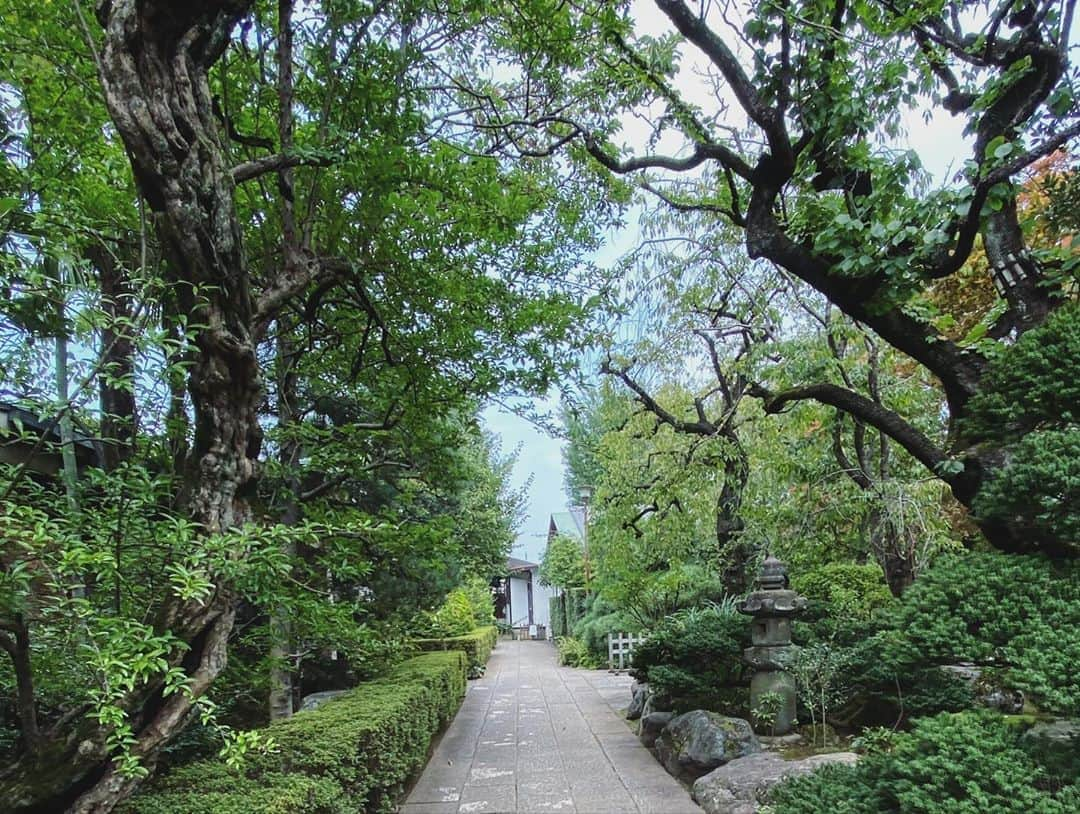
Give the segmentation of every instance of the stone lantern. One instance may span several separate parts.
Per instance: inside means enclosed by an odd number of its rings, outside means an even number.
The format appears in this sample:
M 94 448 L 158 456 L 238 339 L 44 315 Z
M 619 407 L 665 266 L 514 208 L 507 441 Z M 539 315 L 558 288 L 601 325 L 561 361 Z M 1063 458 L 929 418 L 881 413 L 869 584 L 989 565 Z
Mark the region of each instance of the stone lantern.
M 794 657 L 798 649 L 791 641 L 791 619 L 806 607 L 806 599 L 790 589 L 786 568 L 781 561 L 770 555 L 764 560 L 757 583 L 757 589 L 749 594 L 739 608 L 740 612 L 753 617 L 751 633 L 752 646 L 744 651 L 744 658 L 755 671 L 751 680 L 750 695 L 750 710 L 762 709 L 761 698 L 769 692 L 779 696 L 779 708 L 772 724 L 764 734 L 782 735 L 791 732 L 796 720 L 796 688 L 794 680 L 785 668 L 789 660 Z M 755 721 L 755 726 L 765 729 L 764 723 Z

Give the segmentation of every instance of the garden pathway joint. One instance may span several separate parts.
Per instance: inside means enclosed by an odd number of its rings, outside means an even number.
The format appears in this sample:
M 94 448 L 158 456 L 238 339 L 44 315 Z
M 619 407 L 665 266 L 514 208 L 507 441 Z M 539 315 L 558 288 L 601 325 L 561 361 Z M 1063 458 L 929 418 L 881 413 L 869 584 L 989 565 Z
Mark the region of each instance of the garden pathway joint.
M 554 647 L 548 642 L 503 640 L 492 655 L 484 678 L 471 682 L 464 703 L 434 751 L 428 765 L 401 809 L 401 814 L 515 814 L 527 812 L 558 812 L 562 814 L 701 814 L 685 789 L 670 776 L 634 735 L 622 714 L 630 700 L 630 676 L 558 667 Z

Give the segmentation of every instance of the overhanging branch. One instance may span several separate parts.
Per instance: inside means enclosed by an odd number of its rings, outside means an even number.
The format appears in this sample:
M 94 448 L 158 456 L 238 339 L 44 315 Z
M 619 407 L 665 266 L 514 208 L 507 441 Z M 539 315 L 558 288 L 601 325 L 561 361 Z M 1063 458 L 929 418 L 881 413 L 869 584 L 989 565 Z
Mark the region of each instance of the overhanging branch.
M 782 412 L 787 405 L 797 401 L 812 400 L 834 407 L 874 427 L 894 440 L 938 477 L 950 484 L 957 476 L 942 474 L 940 465 L 948 460 L 948 455 L 927 436 L 893 411 L 854 391 L 829 383 L 820 383 L 798 387 L 775 393 L 758 384 L 752 385 L 748 388 L 749 395 L 762 399 L 766 413 L 775 414 Z

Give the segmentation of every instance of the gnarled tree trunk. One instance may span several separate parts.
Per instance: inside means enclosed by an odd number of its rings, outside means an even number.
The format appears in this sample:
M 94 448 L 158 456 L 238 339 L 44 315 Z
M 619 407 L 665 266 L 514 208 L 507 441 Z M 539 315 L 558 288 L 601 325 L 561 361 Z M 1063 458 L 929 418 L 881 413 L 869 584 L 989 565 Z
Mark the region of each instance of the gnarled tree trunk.
M 195 436 L 187 467 L 186 509 L 208 534 L 235 528 L 249 518 L 248 495 L 253 487 L 261 438 L 256 417 L 263 386 L 257 358 L 254 308 L 234 202 L 234 185 L 213 115 L 208 70 L 226 49 L 233 26 L 249 10 L 250 0 L 172 2 L 168 0 L 104 0 L 97 12 L 105 33 L 98 69 L 109 112 L 130 156 L 138 186 L 149 205 L 165 257 L 177 314 L 189 325 L 199 325 L 188 384 L 195 415 Z M 163 696 L 161 684 L 143 688 L 129 703 L 136 742 L 131 750 L 152 768 L 160 750 L 188 722 L 194 700 L 202 696 L 225 665 L 227 639 L 234 623 L 234 599 L 223 584 L 205 602 L 164 597 L 156 622 L 157 630 L 170 630 L 190 646 L 172 657 L 187 673 L 190 692 Z M 105 814 L 136 787 L 139 779 L 119 774 L 105 752 L 103 730 L 84 721 L 76 730 L 57 737 L 36 757 L 28 756 L 0 782 L 6 804 L 18 811 Z

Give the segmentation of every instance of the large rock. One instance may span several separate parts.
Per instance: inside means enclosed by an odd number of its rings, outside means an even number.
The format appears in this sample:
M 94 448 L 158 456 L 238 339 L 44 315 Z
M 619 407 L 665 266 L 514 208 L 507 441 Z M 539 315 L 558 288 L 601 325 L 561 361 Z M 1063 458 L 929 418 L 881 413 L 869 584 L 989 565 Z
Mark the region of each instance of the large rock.
M 648 748 L 652 748 L 663 730 L 675 716 L 675 712 L 659 711 L 650 713 L 641 717 L 638 730 L 640 741 Z
M 1037 762 L 1053 773 L 1072 770 L 1080 752 L 1080 720 L 1059 719 L 1055 721 L 1038 723 L 1031 727 L 1022 737 L 1029 749 L 1035 754 Z
M 631 702 L 626 714 L 627 720 L 636 720 L 641 718 L 646 700 L 649 693 L 648 683 L 636 682 L 631 686 Z
M 669 773 L 681 779 L 691 782 L 718 767 L 738 758 L 760 752 L 761 748 L 748 721 L 701 710 L 696 710 L 676 717 L 664 728 L 655 745 L 658 757 Z
M 1025 700 L 1023 692 L 1003 684 L 1001 670 L 984 669 L 967 662 L 951 665 L 944 665 L 939 669 L 967 685 L 972 693 L 973 699 L 976 705 L 998 710 L 1007 714 L 1017 714 L 1023 711 Z
M 327 701 L 348 692 L 348 690 L 329 690 L 310 694 L 303 697 L 298 712 L 309 711 L 315 709 Z
M 770 790 L 781 781 L 789 777 L 806 774 L 827 763 L 854 764 L 858 758 L 854 753 L 844 752 L 818 755 L 799 760 L 786 760 L 776 753 L 765 752 L 735 759 L 699 778 L 693 785 L 692 793 L 695 800 L 707 814 L 754 814 L 765 801 Z

